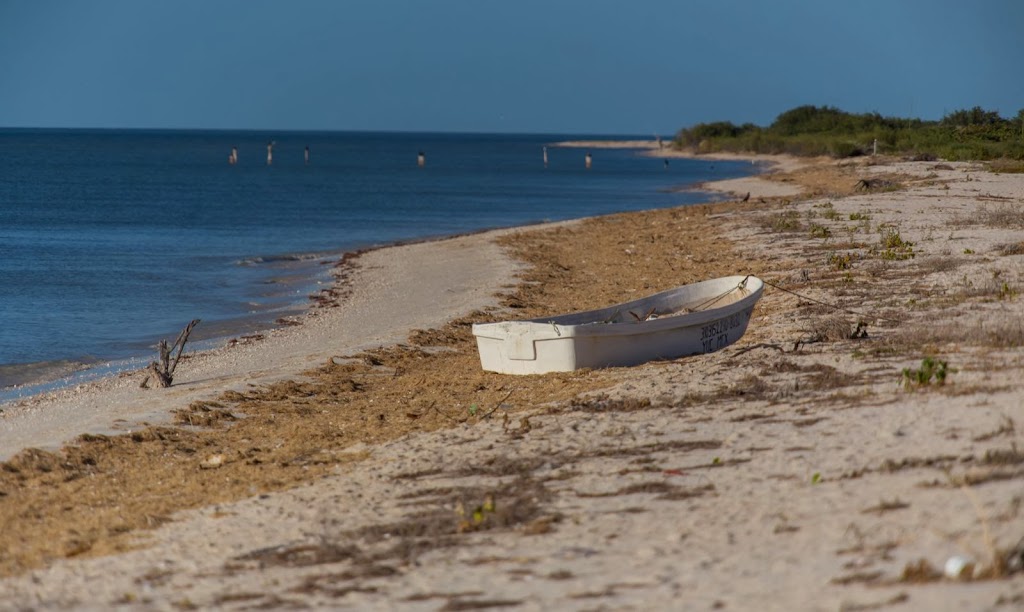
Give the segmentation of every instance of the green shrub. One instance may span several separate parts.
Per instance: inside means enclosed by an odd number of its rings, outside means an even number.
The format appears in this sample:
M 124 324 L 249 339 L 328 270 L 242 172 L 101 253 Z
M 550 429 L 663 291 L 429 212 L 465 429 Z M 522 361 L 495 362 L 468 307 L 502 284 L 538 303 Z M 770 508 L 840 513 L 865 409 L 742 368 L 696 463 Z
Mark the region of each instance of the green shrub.
M 1003 173 L 1024 173 L 1024 161 L 1018 160 L 1000 159 L 989 162 L 989 168 L 992 172 Z
M 810 225 L 810 236 L 818 238 L 827 238 L 831 236 L 831 231 L 826 227 L 821 225 L 815 224 Z
M 952 160 L 1024 160 L 1024 110 L 1012 119 L 1004 119 L 998 113 L 977 107 L 952 112 L 940 121 L 926 121 L 910 118 L 883 117 L 877 113 L 848 113 L 833 107 L 804 105 L 784 112 L 767 128 L 751 124 L 737 125 L 727 121 L 704 123 L 680 130 L 675 140 L 676 146 L 696 148 L 708 152 L 718 151 L 749 152 L 770 154 L 785 153 L 801 156 L 827 155 L 838 158 L 862 155 L 871 150 L 873 142 L 877 140 L 880 152 L 902 154 L 921 160 L 941 158 Z
M 955 370 L 949 368 L 947 362 L 938 360 L 930 356 L 926 356 L 923 360 L 919 369 L 904 368 L 902 372 L 902 378 L 904 386 L 907 390 L 910 390 L 930 385 L 934 379 L 937 385 L 944 385 L 949 373 L 955 372 Z
M 779 213 L 771 217 L 769 221 L 769 225 L 772 230 L 779 232 L 796 232 L 802 230 L 802 225 L 799 218 L 799 213 L 794 210 Z
M 827 258 L 826 261 L 828 265 L 837 271 L 847 270 L 851 266 L 852 256 L 847 253 L 842 254 L 836 253 L 830 253 Z
M 913 250 L 913 243 L 904 240 L 897 228 L 891 226 L 881 227 L 880 248 L 879 255 L 882 259 L 889 260 L 904 260 L 913 258 L 915 254 Z

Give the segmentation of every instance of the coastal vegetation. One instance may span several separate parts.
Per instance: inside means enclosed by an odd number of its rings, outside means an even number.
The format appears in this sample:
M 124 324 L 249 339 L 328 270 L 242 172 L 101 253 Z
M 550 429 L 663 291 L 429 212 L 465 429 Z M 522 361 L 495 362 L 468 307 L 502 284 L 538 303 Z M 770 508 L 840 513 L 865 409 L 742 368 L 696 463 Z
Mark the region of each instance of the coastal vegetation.
M 921 160 L 1024 160 L 1024 108 L 1010 119 L 979 107 L 951 112 L 938 121 L 907 118 L 885 117 L 877 113 L 849 113 L 833 107 L 806 105 L 783 112 L 766 128 L 749 123 L 738 125 L 725 121 L 697 124 L 679 131 L 674 142 L 676 148 L 694 150 L 701 153 L 723 152 L 777 154 L 783 153 L 801 156 L 826 155 L 837 159 L 874 153 L 877 141 L 877 153 L 908 156 Z M 1003 171 L 1022 171 L 1024 164 L 999 161 Z

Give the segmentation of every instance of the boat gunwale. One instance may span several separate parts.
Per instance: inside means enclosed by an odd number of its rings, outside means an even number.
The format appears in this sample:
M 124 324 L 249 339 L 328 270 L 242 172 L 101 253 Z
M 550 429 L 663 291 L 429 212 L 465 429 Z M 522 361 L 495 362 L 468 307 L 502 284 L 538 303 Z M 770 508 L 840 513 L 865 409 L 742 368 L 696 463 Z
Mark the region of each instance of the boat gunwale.
M 732 316 L 752 307 L 759 300 L 764 288 L 763 281 L 754 275 L 734 275 L 684 285 L 635 300 L 598 309 L 542 318 L 481 324 L 473 324 L 472 329 L 474 336 L 496 339 L 504 339 L 511 335 L 530 335 L 536 340 L 544 340 L 590 336 L 603 336 L 636 335 L 703 326 Z M 619 312 L 640 307 L 686 289 L 721 283 L 722 287 L 732 284 L 736 288 L 744 287 L 750 293 L 737 300 L 725 305 L 695 312 L 665 316 L 645 321 L 601 324 Z M 589 323 L 560 323 L 559 319 L 593 318 Z M 707 299 L 715 300 L 713 295 Z

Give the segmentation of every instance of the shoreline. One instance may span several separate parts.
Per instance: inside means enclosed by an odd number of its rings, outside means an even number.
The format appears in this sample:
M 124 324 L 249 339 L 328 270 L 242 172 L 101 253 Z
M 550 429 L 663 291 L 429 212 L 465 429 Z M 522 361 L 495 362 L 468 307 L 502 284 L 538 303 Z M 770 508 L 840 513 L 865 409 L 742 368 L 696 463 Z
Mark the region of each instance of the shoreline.
M 661 145 L 656 141 L 640 140 L 573 140 L 550 143 L 551 147 L 569 148 L 618 149 L 622 148 L 644 150 L 644 155 L 655 157 L 751 162 L 765 165 L 772 172 L 789 172 L 811 164 L 824 162 L 828 158 L 802 158 L 785 154 L 776 155 L 753 153 L 743 154 L 724 152 L 702 153 L 674 148 L 671 140 L 663 141 Z
M 639 140 L 627 141 L 601 140 L 577 140 L 552 143 L 552 147 L 594 149 L 630 148 L 643 151 L 642 155 L 666 159 L 683 159 L 740 162 L 749 162 L 759 170 L 750 176 L 734 179 L 701 181 L 680 191 L 706 191 L 738 197 L 764 198 L 797 197 L 801 192 L 800 187 L 792 184 L 787 185 L 770 180 L 771 175 L 788 174 L 813 165 L 828 163 L 827 158 L 800 158 L 792 155 L 740 154 L 723 152 L 715 153 L 701 153 L 673 148 L 671 141 L 663 142 Z
M 345 291 L 345 267 L 364 255 L 375 251 L 454 239 L 563 222 L 536 221 L 508 227 L 487 228 L 446 235 L 429 235 L 333 252 L 318 251 L 309 253 L 309 258 L 302 253 L 281 255 L 283 261 L 293 261 L 294 257 L 310 263 L 311 274 L 302 276 L 302 284 L 312 290 L 301 300 L 275 311 L 273 320 L 252 316 L 242 316 L 216 321 L 213 326 L 220 328 L 244 328 L 243 332 L 215 333 L 189 342 L 186 356 L 197 356 L 225 349 L 252 336 L 264 336 L 273 331 L 302 323 L 318 309 L 334 307 Z M 140 375 L 155 356 L 155 349 L 142 354 L 86 362 L 69 359 L 9 365 L 10 368 L 39 369 L 57 374 L 40 376 L 30 375 L 31 379 L 0 388 L 0 412 L 9 403 L 26 401 L 67 388 L 124 376 Z M 320 266 L 331 267 L 329 282 L 318 281 Z M 191 350 L 199 344 L 203 347 Z
M 186 358 L 226 350 L 235 344 L 253 336 L 264 336 L 271 332 L 302 324 L 319 309 L 335 307 L 345 293 L 346 279 L 348 272 L 344 270 L 363 256 L 377 251 L 477 236 L 573 222 L 589 217 L 559 221 L 535 221 L 507 227 L 486 228 L 447 235 L 431 235 L 388 242 L 310 258 L 319 260 L 315 265 L 331 265 L 329 286 L 307 294 L 306 298 L 280 311 L 282 315 L 269 322 L 253 317 L 239 317 L 215 322 L 223 327 L 230 323 L 249 323 L 244 333 L 215 334 L 190 342 L 187 346 L 212 345 L 185 351 Z M 56 377 L 48 376 L 0 388 L 0 413 L 7 404 L 33 400 L 70 387 L 99 382 L 107 378 L 141 375 L 155 354 L 152 350 L 145 355 L 141 354 L 92 362 L 62 360 L 16 364 L 10 366 L 31 369 L 39 367 L 46 371 L 59 372 Z M 316 281 L 318 273 L 305 277 L 304 283 L 313 289 L 323 284 Z M 28 389 L 25 394 L 4 396 Z
M 354 353 L 376 346 L 401 342 L 406 333 L 420 322 L 417 317 L 402 325 L 374 329 L 368 339 L 346 335 L 347 347 L 326 345 L 322 339 L 313 340 L 312 334 L 345 335 L 338 315 L 357 307 L 363 317 L 375 318 L 366 302 L 391 301 L 395 298 L 373 296 L 374 291 L 393 291 L 393 283 L 376 277 L 382 273 L 367 274 L 366 269 L 393 268 L 385 274 L 410 278 L 408 270 L 432 256 L 442 261 L 451 256 L 451 250 L 463 248 L 467 240 L 486 235 L 498 236 L 521 229 L 516 227 L 465 233 L 450 237 L 431 237 L 360 249 L 344 254 L 331 272 L 335 279 L 328 291 L 336 301 L 320 304 L 313 295 L 293 323 L 265 328 L 242 337 L 213 339 L 219 346 L 199 351 L 187 351 L 176 373 L 174 385 L 168 389 L 136 389 L 145 371 L 141 367 L 3 402 L 0 417 L 0 461 L 6 460 L 24 448 L 56 449 L 82 434 L 113 435 L 151 424 L 171 423 L 173 410 L 210 395 L 297 376 L 335 353 Z M 484 286 L 484 278 L 507 283 L 512 265 L 477 253 L 467 275 Z M 287 363 L 262 365 L 258 353 L 262 344 L 288 345 Z M 471 305 L 481 307 L 479 293 L 486 290 L 449 278 L 451 285 L 463 285 L 463 292 L 474 295 Z M 441 308 L 422 324 L 441 325 Z M 353 291 L 368 293 L 356 307 L 351 303 Z M 426 250 L 431 256 L 398 255 L 406 250 Z M 425 266 L 434 269 L 434 275 L 447 279 L 450 275 L 437 270 L 437 264 Z M 36 418 L 45 422 L 42 428 L 28 422 Z M 145 403 L 146 409 L 133 410 L 128 406 Z M 59 426 L 51 437 L 45 430 L 50 426 Z M 310 342 L 308 352 L 301 346 L 303 337 Z M 441 306 L 447 301 L 438 297 L 432 301 Z M 549 225 L 575 222 L 561 221 Z
M 300 261 L 307 269 L 301 272 L 282 269 L 271 279 L 275 282 L 286 281 L 287 285 L 300 288 L 294 291 L 305 295 L 301 298 L 280 299 L 271 307 L 263 307 L 258 313 L 253 311 L 213 320 L 200 317 L 203 323 L 192 335 L 188 344 L 189 353 L 212 351 L 233 340 L 291 324 L 298 318 L 304 317 L 331 289 L 322 289 L 325 284 L 334 285 L 335 279 L 322 269 L 345 256 L 344 252 L 326 255 L 319 251 Z M 120 354 L 102 358 L 68 358 L 3 366 L 14 382 L 0 388 L 0 409 L 9 403 L 108 377 L 115 377 L 144 369 L 156 356 L 156 343 L 162 338 L 155 336 L 149 339 L 122 340 L 121 344 L 137 348 L 123 349 Z M 179 330 L 170 330 L 164 339 L 172 340 Z M 282 256 L 281 261 L 296 262 L 289 256 Z M 150 345 L 144 350 L 140 347 L 144 344 Z

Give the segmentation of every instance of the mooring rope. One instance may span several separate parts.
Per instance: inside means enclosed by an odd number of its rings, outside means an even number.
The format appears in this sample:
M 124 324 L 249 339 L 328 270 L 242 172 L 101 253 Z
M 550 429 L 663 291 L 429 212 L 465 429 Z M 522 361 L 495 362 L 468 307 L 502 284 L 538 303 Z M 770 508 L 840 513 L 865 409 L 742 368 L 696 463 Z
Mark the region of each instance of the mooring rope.
M 877 321 L 885 321 L 898 324 L 903 322 L 899 320 L 872 314 L 866 314 L 842 307 L 831 303 L 816 299 L 782 287 L 769 281 L 761 279 L 763 284 L 778 290 L 795 296 L 801 299 L 811 302 L 864 319 L 873 319 Z M 698 312 L 719 301 L 738 289 L 745 289 L 747 281 L 753 276 L 748 274 L 735 286 L 724 292 L 710 298 L 691 308 L 689 312 Z M 550 321 L 556 334 L 561 337 L 561 332 L 554 321 Z M 613 315 L 603 322 L 609 323 L 621 313 L 617 310 Z M 640 321 L 640 317 L 634 313 L 629 312 Z
M 816 303 L 825 306 L 829 308 L 859 317 L 900 324 L 902 321 L 895 319 L 872 314 L 866 314 L 844 308 L 840 306 L 812 298 L 779 286 L 771 282 L 761 279 L 764 284 L 778 290 L 795 296 L 801 299 Z
M 743 280 L 734 287 L 697 305 L 691 309 L 695 312 L 698 312 L 706 309 L 710 305 L 715 303 L 723 299 L 737 289 L 744 289 L 747 281 L 751 275 L 746 275 Z

